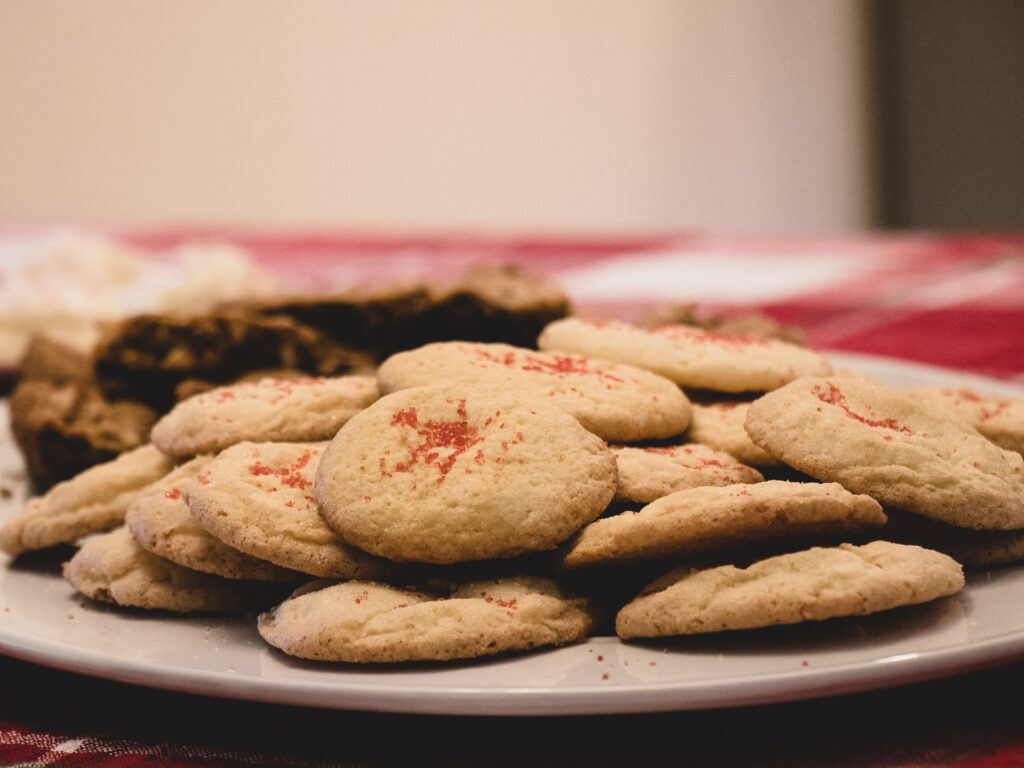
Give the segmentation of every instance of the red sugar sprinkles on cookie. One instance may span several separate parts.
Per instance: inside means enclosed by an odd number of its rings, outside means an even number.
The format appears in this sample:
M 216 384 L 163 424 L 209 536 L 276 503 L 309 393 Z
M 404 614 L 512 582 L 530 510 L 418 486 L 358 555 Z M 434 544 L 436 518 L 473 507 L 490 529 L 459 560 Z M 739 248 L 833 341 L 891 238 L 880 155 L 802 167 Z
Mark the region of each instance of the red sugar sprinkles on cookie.
M 511 556 L 525 552 L 550 549 L 600 514 L 614 496 L 615 464 L 608 446 L 560 409 L 511 389 L 455 385 L 406 389 L 387 396 L 348 422 L 325 451 L 316 474 L 315 493 L 325 520 L 347 541 L 367 551 L 397 561 L 449 563 Z M 368 465 L 377 471 L 359 472 L 359 467 Z
M 414 429 L 419 441 L 411 446 L 405 460 L 395 463 L 391 470 L 395 472 L 410 472 L 418 463 L 433 465 L 439 472 L 437 483 L 443 483 L 457 460 L 474 446 L 483 441 L 478 428 L 469 424 L 464 400 L 460 400 L 456 412 L 456 418 L 448 421 L 432 420 L 420 422 L 416 408 L 408 408 L 396 412 L 391 420 L 391 427 Z M 478 450 L 474 458 L 477 464 L 484 464 L 483 452 Z M 387 461 L 380 457 L 381 475 L 387 474 Z

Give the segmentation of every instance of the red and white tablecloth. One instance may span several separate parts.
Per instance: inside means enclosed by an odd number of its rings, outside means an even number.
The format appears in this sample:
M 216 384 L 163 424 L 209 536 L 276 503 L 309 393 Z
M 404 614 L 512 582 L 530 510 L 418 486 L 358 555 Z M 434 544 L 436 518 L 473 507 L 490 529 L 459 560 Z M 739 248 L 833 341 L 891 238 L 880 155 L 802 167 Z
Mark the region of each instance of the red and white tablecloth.
M 279 271 L 286 285 L 305 290 L 427 275 L 444 277 L 473 261 L 513 261 L 552 276 L 567 289 L 581 311 L 633 318 L 659 303 L 695 300 L 710 311 L 758 308 L 779 320 L 804 326 L 811 346 L 893 356 L 1010 379 L 1024 377 L 1024 236 L 950 237 L 914 234 L 835 239 L 730 237 L 693 235 L 601 239 L 359 236 L 321 234 L 253 236 L 241 233 L 177 230 L 129 234 L 131 240 L 147 247 L 164 248 L 186 240 L 226 236 L 250 249 L 261 262 Z
M 536 721 L 396 716 L 325 712 L 212 700 L 131 688 L 40 669 L 3 658 L 4 695 L 0 697 L 0 763 L 5 764 L 77 766 L 368 765 L 392 763 L 592 765 L 635 764 L 850 766 L 960 765 L 987 768 L 1024 765 L 1024 663 L 937 683 L 823 701 L 704 713 Z M 277 271 L 288 289 L 308 290 L 385 280 L 453 274 L 466 264 L 481 261 L 517 262 L 554 277 L 568 290 L 580 312 L 634 318 L 662 303 L 696 301 L 708 311 L 735 312 L 758 308 L 778 320 L 803 326 L 811 346 L 892 356 L 1024 382 L 1024 236 L 956 237 L 913 234 L 833 239 L 732 237 L 696 235 L 602 238 L 357 235 L 329 233 L 261 234 L 182 229 L 120 233 L 125 240 L 157 250 L 188 240 L 228 239 L 249 249 L 261 263 Z

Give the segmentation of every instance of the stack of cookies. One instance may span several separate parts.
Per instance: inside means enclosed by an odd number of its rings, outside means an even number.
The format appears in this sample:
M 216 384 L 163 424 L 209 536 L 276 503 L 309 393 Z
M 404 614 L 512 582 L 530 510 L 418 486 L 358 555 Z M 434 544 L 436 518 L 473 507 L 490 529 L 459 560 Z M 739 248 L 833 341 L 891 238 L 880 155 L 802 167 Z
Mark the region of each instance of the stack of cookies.
M 183 400 L 154 424 L 147 444 L 55 486 L 0 528 L 0 547 L 12 554 L 79 541 L 64 577 L 85 596 L 129 607 L 185 612 L 261 609 L 257 631 L 273 647 L 302 658 L 351 662 L 394 662 L 466 658 L 575 642 L 606 626 L 624 639 L 686 635 L 861 615 L 950 596 L 965 585 L 961 564 L 988 565 L 1024 557 L 1024 402 L 987 398 L 972 392 L 899 392 L 854 375 L 834 373 L 824 357 L 784 340 L 726 335 L 681 325 L 649 328 L 569 317 L 546 325 L 534 349 L 498 343 L 444 341 L 393 354 L 372 375 L 260 380 L 221 386 Z

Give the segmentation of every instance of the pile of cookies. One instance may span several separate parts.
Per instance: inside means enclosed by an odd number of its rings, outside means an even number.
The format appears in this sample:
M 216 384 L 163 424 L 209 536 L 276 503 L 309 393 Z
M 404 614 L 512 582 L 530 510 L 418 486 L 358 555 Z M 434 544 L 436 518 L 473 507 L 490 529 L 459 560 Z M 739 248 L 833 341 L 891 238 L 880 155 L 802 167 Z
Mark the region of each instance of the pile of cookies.
M 542 327 L 569 314 L 569 300 L 558 285 L 510 265 L 475 265 L 449 280 L 431 280 L 354 288 L 337 294 L 233 302 L 207 310 L 134 315 L 103 326 L 94 345 L 81 350 L 46 336 L 33 336 L 18 367 L 18 382 L 10 401 L 12 428 L 31 480 L 40 491 L 147 442 L 149 430 L 177 401 L 241 378 L 329 376 L 363 372 L 394 352 L 431 342 L 455 339 L 533 344 Z M 0 395 L 6 394 L 4 372 L 0 370 Z
M 861 615 L 950 596 L 965 585 L 961 564 L 988 565 L 1024 559 L 1024 402 L 967 392 L 896 392 L 855 374 L 834 372 L 825 357 L 783 340 L 721 334 L 679 324 L 654 328 L 568 317 L 546 325 L 534 349 L 497 343 L 446 341 L 392 354 L 370 375 L 244 381 L 210 389 L 183 400 L 155 423 L 146 444 L 53 487 L 0 527 L 0 547 L 12 555 L 62 544 L 81 544 L 63 568 L 67 581 L 86 597 L 129 607 L 185 612 L 259 610 L 258 631 L 269 644 L 295 657 L 352 662 L 393 662 L 466 658 L 573 642 L 611 627 L 623 639 L 687 635 Z

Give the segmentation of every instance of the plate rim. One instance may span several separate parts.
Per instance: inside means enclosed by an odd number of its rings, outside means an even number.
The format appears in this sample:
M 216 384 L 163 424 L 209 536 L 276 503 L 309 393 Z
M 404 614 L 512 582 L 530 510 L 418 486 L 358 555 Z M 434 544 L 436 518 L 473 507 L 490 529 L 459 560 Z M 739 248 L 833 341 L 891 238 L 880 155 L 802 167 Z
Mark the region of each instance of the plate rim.
M 149 662 L 125 659 L 68 644 L 34 638 L 14 643 L 0 628 L 0 649 L 7 656 L 53 669 L 130 685 L 217 698 L 350 711 L 461 716 L 564 716 L 692 711 L 780 703 L 853 694 L 966 674 L 1024 658 L 1024 626 L 1019 630 L 968 645 L 957 645 L 914 654 L 909 658 L 850 663 L 821 669 L 809 668 L 754 677 L 726 679 L 711 683 L 647 682 L 598 688 L 577 686 L 506 688 L 462 686 L 427 687 L 394 685 L 383 688 L 370 683 L 295 682 L 275 679 L 254 679 L 207 671 L 175 670 L 172 678 L 166 669 Z M 594 640 L 613 642 L 613 638 L 590 638 Z

